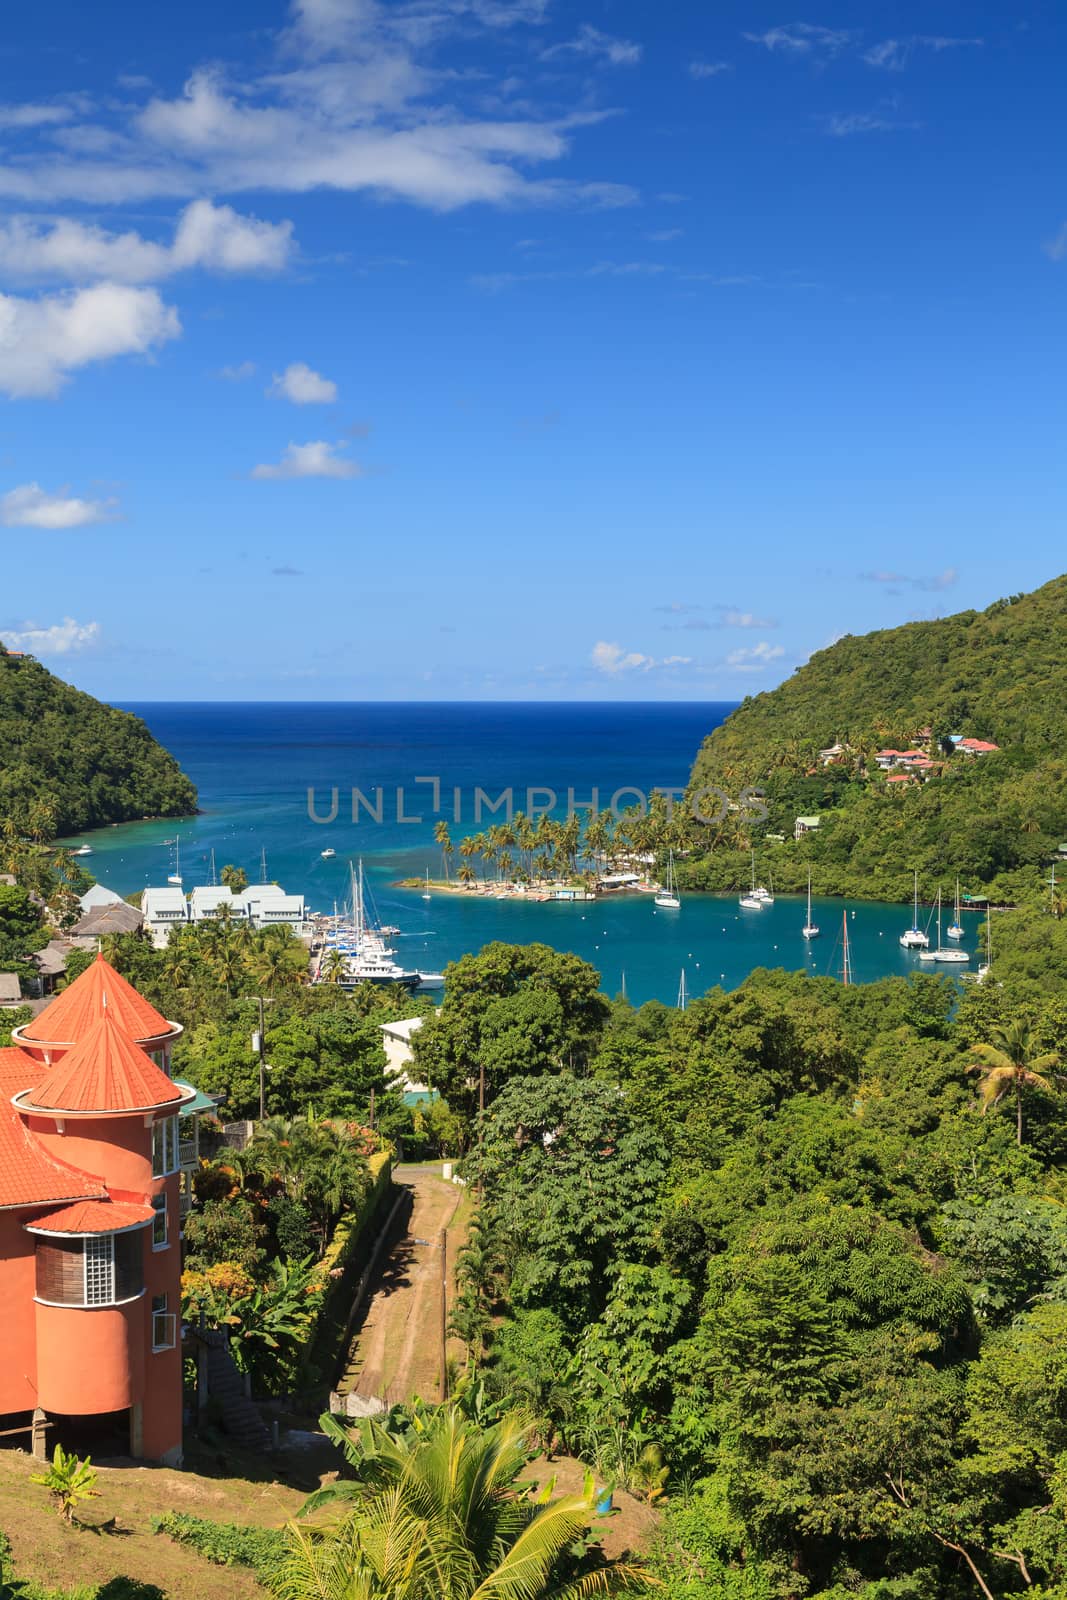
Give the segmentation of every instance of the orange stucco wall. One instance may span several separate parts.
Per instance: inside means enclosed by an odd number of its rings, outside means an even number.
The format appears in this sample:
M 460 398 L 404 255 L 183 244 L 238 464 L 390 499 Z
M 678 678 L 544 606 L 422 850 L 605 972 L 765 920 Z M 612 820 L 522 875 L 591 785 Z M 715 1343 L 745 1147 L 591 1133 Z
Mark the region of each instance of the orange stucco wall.
M 55 1119 L 33 1115 L 26 1119 L 33 1136 L 55 1160 L 93 1175 L 110 1188 L 148 1194 L 158 1186 L 151 1173 L 151 1130 L 140 1115 L 103 1118 L 66 1118 L 60 1134 Z
M 0 1414 L 32 1410 L 38 1403 L 36 1395 L 36 1355 L 34 1309 L 35 1273 L 34 1239 L 24 1232 L 22 1225 L 32 1213 L 22 1210 L 0 1211 L 0 1359 Z
M 85 1309 L 35 1303 L 38 1403 L 47 1411 L 68 1415 L 93 1415 L 126 1409 L 144 1396 L 144 1372 L 143 1297 L 122 1306 Z

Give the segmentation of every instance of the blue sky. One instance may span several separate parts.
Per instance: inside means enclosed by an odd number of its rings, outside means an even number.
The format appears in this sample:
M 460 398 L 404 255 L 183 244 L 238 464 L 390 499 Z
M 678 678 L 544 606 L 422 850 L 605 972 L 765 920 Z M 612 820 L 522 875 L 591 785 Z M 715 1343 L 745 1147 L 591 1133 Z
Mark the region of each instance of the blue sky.
M 1063 170 L 1067 16 L 1057 5 L 827 5 L 798 16 L 786 6 L 543 0 L 188 0 L 180 7 L 38 1 L 7 31 L 0 125 L 0 636 L 92 692 L 115 699 L 737 698 L 778 681 L 835 636 L 986 603 L 1063 571 L 1067 184 Z

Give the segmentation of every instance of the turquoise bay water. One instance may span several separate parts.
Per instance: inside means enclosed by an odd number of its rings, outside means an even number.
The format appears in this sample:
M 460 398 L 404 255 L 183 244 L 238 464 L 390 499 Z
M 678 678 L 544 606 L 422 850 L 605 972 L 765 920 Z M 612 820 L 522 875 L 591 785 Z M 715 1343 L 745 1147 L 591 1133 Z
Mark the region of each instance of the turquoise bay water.
M 854 975 L 858 981 L 911 970 L 918 963 L 897 944 L 909 912 L 900 906 L 815 900 L 815 918 L 823 934 L 809 945 L 800 937 L 805 901 L 786 896 L 760 912 L 742 912 L 735 896 L 686 896 L 678 912 L 657 911 L 648 896 L 628 896 L 569 906 L 438 894 L 426 903 L 418 892 L 393 888 L 395 879 L 442 870 L 432 827 L 444 815 L 455 840 L 490 825 L 493 815 L 473 819 L 476 786 L 493 800 L 511 786 L 516 809 L 526 809 L 528 788 L 554 790 L 560 814 L 572 789 L 575 803 L 588 802 L 595 786 L 602 807 L 622 788 L 683 787 L 700 740 L 733 709 L 727 704 L 157 704 L 131 705 L 198 785 L 202 814 L 188 821 L 128 824 L 85 835 L 95 854 L 85 862 L 98 879 L 124 894 L 167 880 L 174 849 L 164 842 L 178 835 L 185 888 L 208 881 L 212 849 L 218 870 L 232 862 L 258 881 L 265 852 L 268 878 L 306 895 L 313 908 L 326 911 L 348 895 L 348 862 L 361 855 L 378 915 L 404 931 L 397 945 L 404 963 L 434 968 L 490 940 L 543 941 L 574 952 L 598 967 L 607 993 L 625 988 L 636 1004 L 654 998 L 674 1004 L 683 967 L 690 996 L 718 982 L 734 987 L 757 965 L 774 965 L 840 975 L 842 911 L 848 916 Z M 380 825 L 361 806 L 358 823 L 350 819 L 353 786 L 376 807 L 382 789 Z M 317 815 L 329 815 L 332 788 L 339 789 L 337 820 L 321 826 L 308 816 L 308 789 L 314 790 Z M 439 780 L 441 811 L 434 814 L 434 785 L 416 778 Z M 458 788 L 461 821 L 452 821 Z

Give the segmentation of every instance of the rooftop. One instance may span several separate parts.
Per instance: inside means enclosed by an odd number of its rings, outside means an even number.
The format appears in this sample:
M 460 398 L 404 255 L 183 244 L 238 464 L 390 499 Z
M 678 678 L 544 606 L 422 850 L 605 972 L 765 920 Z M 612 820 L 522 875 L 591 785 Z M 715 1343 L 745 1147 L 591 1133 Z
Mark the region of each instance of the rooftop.
M 12 1097 L 30 1088 L 41 1072 L 41 1064 L 17 1048 L 2 1048 L 0 1052 L 0 1209 L 38 1205 L 89 1197 L 103 1198 L 104 1190 L 100 1184 L 87 1175 L 54 1163 L 34 1140 L 11 1103 Z
M 96 1199 L 87 1199 L 70 1205 L 26 1225 L 33 1233 L 54 1233 L 62 1235 L 111 1233 L 145 1226 L 153 1220 L 155 1214 L 151 1205 Z
M 107 1008 L 76 1045 L 64 1054 L 22 1101 L 23 1109 L 39 1108 L 52 1111 L 87 1114 L 146 1110 L 166 1106 L 177 1106 L 185 1096 L 184 1090 L 157 1067 L 140 1047 L 124 1031 Z
M 131 1039 L 142 1041 L 174 1034 L 175 1027 L 141 996 L 99 953 L 94 962 L 21 1031 L 22 1038 L 32 1043 L 74 1044 L 81 1040 L 106 1011 Z

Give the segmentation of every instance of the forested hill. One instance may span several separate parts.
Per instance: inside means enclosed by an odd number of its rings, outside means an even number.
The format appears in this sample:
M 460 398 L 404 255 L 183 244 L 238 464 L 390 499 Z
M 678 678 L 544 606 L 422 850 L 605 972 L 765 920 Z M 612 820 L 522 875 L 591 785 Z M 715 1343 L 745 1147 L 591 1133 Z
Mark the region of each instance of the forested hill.
M 957 871 L 975 888 L 995 882 L 999 875 L 1046 862 L 1067 833 L 1067 579 L 1061 576 L 1032 593 L 997 601 L 986 609 L 844 639 L 815 655 L 780 687 L 746 700 L 704 743 L 693 768 L 693 785 L 717 785 L 734 795 L 746 784 L 765 785 L 772 814 L 764 825 L 728 842 L 737 850 L 770 834 L 786 833 L 789 849 L 780 846 L 781 887 L 801 886 L 811 865 L 818 891 L 897 895 L 905 892 L 913 867 L 949 886 Z M 881 748 L 910 750 L 919 746 L 933 763 L 922 781 L 888 783 L 872 759 Z M 951 754 L 950 733 L 994 743 L 1000 750 L 977 758 Z M 795 817 L 820 814 L 820 836 L 792 849 Z M 689 874 L 689 881 L 717 888 L 724 863 L 719 851 L 719 867 Z M 826 766 L 818 754 L 838 742 L 846 749 Z
M 42 832 L 63 835 L 93 826 L 151 816 L 179 816 L 196 811 L 198 793 L 172 756 L 154 739 L 141 719 L 104 704 L 56 678 L 32 657 L 12 655 L 0 645 L 0 817 L 10 818 L 21 831 Z

